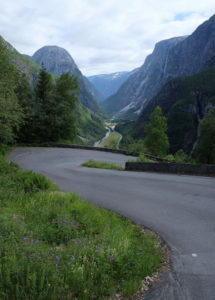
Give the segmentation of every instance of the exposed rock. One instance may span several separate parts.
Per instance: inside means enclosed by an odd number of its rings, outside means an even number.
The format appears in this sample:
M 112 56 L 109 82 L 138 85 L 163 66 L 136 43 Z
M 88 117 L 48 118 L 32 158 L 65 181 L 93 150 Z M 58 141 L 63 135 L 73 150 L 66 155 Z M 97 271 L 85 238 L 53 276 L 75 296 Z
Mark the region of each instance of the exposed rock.
M 106 100 L 103 106 L 106 111 L 111 114 L 117 116 L 123 115 L 129 111 L 137 113 L 155 96 L 166 82 L 173 78 L 186 76 L 200 71 L 204 67 L 215 63 L 215 15 L 197 28 L 192 35 L 185 37 L 174 38 L 157 43 L 152 54 L 147 57 L 142 67 L 125 82 L 116 94 Z

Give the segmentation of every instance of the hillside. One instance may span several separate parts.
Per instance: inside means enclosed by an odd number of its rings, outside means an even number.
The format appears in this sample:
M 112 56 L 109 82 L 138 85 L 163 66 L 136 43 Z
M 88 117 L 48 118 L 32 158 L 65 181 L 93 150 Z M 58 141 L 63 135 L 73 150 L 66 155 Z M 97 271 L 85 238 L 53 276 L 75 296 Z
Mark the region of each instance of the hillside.
M 9 55 L 14 65 L 21 73 L 25 73 L 31 85 L 35 85 L 36 83 L 40 68 L 39 68 L 37 64 L 33 62 L 27 57 L 21 54 L 10 44 L 6 41 L 5 41 L 3 37 L 0 36 L 0 40 L 5 47 L 8 51 L 8 55 Z
M 162 109 L 163 114 L 167 117 L 168 127 L 168 134 L 170 142 L 170 151 L 174 153 L 181 148 L 189 154 L 192 150 L 198 135 L 198 131 L 199 121 L 204 118 L 206 114 L 215 104 L 215 67 L 209 67 L 198 73 L 184 78 L 179 78 L 171 80 L 163 87 L 156 97 L 153 98 L 143 110 L 137 121 L 123 124 L 116 129 L 124 133 L 122 134 L 132 135 L 134 138 L 139 139 L 144 137 L 144 127 L 149 121 L 150 115 L 158 104 Z

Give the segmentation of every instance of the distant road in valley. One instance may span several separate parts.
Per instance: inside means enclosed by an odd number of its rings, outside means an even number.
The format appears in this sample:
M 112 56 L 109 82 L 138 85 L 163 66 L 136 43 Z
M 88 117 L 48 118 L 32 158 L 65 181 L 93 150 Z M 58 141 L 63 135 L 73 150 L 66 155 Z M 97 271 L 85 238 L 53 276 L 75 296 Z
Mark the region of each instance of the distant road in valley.
M 94 169 L 81 167 L 82 163 L 90 159 L 113 162 L 123 165 L 130 158 L 124 155 L 93 151 L 72 149 L 46 148 L 17 148 L 11 154 L 9 159 L 17 163 L 24 169 L 29 169 L 43 174 L 52 180 L 63 190 L 78 193 L 81 197 L 95 204 L 115 211 L 157 232 L 167 242 L 171 249 L 174 272 L 166 275 L 166 281 L 147 293 L 145 299 L 164 300 L 215 300 L 215 178 L 191 176 L 148 173 Z

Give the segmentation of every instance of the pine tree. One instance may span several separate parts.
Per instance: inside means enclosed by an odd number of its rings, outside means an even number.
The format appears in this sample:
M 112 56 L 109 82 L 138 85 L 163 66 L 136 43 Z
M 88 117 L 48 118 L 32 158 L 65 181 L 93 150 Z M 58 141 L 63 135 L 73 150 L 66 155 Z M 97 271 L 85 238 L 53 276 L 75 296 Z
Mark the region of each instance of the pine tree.
M 199 162 L 202 163 L 211 164 L 215 164 L 215 108 L 214 106 L 205 117 L 204 119 L 200 121 L 199 130 L 200 135 L 198 140 L 197 147 L 197 157 Z
M 47 72 L 43 64 L 39 74 L 38 82 L 35 88 L 35 99 L 34 104 L 35 102 L 34 113 L 35 111 L 34 120 L 35 141 L 43 142 L 46 141 L 50 141 L 52 128 L 51 116 L 53 115 L 54 102 L 53 91 L 54 86 L 53 85 L 52 78 L 50 73 Z
M 78 82 L 76 78 L 72 77 L 67 73 L 60 75 L 56 82 L 55 99 L 55 106 L 57 110 L 57 115 L 55 129 L 56 127 L 56 140 L 61 139 L 66 139 L 73 140 L 76 134 L 76 123 L 74 109 L 75 111 L 75 105 L 78 100 L 77 95 L 79 93 Z
M 35 140 L 42 142 L 58 141 L 64 139 L 71 140 L 75 137 L 76 133 L 74 110 L 76 101 L 77 101 L 78 85 L 77 80 L 67 74 L 63 74 L 58 78 L 56 80 L 56 84 L 54 85 L 50 74 L 45 70 L 44 66 L 43 66 L 39 75 L 38 83 L 35 89 Z
M 146 125 L 144 129 L 145 130 L 146 136 L 144 140 L 144 143 L 146 147 L 148 152 L 153 155 L 163 157 L 166 155 L 169 148 L 169 143 L 167 133 L 166 135 L 167 129 L 167 123 L 166 118 L 162 116 L 162 112 L 161 107 L 157 106 L 151 115 L 149 124 Z

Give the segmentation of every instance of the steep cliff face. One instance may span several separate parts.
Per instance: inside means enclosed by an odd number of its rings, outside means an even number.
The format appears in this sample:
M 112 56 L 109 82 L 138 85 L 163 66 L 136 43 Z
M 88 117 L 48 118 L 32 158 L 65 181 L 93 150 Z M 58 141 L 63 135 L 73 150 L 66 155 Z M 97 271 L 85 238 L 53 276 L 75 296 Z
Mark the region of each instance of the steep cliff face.
M 185 39 L 185 37 L 178 37 L 159 42 L 156 45 L 153 53 L 146 58 L 145 62 L 139 70 L 128 78 L 121 87 L 116 94 L 106 100 L 102 106 L 109 113 L 118 117 L 125 114 L 129 111 L 132 113 L 139 113 L 144 105 L 146 103 L 153 97 L 162 85 L 164 81 L 165 66 L 167 61 L 170 50 L 177 44 Z
M 191 152 L 198 135 L 198 128 L 200 120 L 204 118 L 206 114 L 215 104 L 215 68 L 211 67 L 193 75 L 184 78 L 180 78 L 171 80 L 162 88 L 157 96 L 151 100 L 143 110 L 138 120 L 134 124 L 130 131 L 131 134 L 136 138 L 144 138 L 144 127 L 149 120 L 151 114 L 158 104 L 162 109 L 163 114 L 167 117 L 168 127 L 168 135 L 170 140 L 171 152 L 175 153 L 179 149 L 183 148 L 187 153 Z
M 195 30 L 193 34 L 189 36 L 183 41 L 171 50 L 168 57 L 165 69 L 165 78 L 176 77 L 181 77 L 198 72 L 206 65 L 215 54 L 215 14 L 207 21 L 201 25 Z
M 215 50 L 215 15 L 198 27 L 193 34 L 187 37 L 175 38 L 157 43 L 152 54 L 147 57 L 144 64 L 137 73 L 130 77 L 123 85 L 116 94 L 106 100 L 103 107 L 110 114 L 118 116 L 128 113 L 128 111 L 139 113 L 144 106 L 158 93 L 161 88 L 169 79 L 173 78 L 186 76 L 198 72 L 207 65 L 209 61 L 214 60 Z
M 97 113 L 103 114 L 101 110 L 95 100 L 93 96 L 93 91 L 88 89 L 85 82 L 87 79 L 83 77 L 82 73 L 81 73 L 70 54 L 64 49 L 60 47 L 56 46 L 45 46 L 35 52 L 31 59 L 39 66 L 41 67 L 43 63 L 47 71 L 54 75 L 59 76 L 64 73 L 68 73 L 77 77 L 79 82 L 80 93 L 79 98 L 82 104 Z

